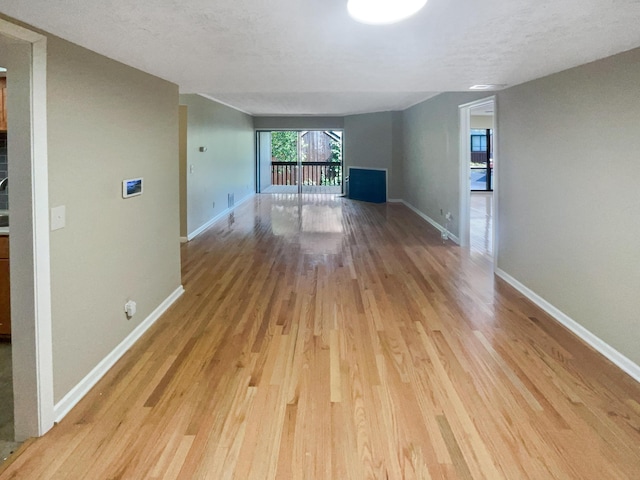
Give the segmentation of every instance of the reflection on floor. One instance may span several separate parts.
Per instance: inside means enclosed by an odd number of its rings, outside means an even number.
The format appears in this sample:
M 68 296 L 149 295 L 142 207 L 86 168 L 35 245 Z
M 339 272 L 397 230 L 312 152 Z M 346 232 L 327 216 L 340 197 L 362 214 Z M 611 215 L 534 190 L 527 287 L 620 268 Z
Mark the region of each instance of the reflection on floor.
M 493 256 L 493 236 L 492 232 L 493 224 L 493 192 L 471 192 L 470 213 L 470 244 L 471 250 L 489 256 Z
M 343 219 L 341 198 L 337 196 L 329 196 L 322 194 L 313 195 L 281 194 L 273 194 L 269 200 L 271 221 L 273 234 L 277 236 L 290 237 L 295 236 L 303 250 L 310 253 L 335 254 L 341 249 L 343 234 Z
M 342 186 L 326 186 L 304 185 L 301 187 L 302 193 L 309 194 L 342 194 Z M 287 194 L 285 193 L 298 194 L 298 185 L 272 185 L 262 189 L 261 193 L 269 194 L 278 193 Z
M 14 437 L 13 421 L 13 399 L 12 376 L 11 353 L 11 344 L 6 342 L 0 342 L 0 445 L 0 462 L 4 461 L 15 449 L 18 444 L 13 441 Z

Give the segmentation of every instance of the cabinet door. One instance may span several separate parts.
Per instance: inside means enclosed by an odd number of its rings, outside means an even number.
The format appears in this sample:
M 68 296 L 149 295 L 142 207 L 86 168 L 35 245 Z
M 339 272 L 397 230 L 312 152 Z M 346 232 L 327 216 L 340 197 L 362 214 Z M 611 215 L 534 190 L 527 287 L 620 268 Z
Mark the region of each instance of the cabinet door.
M 9 336 L 11 333 L 10 298 L 9 259 L 0 259 L 0 336 Z

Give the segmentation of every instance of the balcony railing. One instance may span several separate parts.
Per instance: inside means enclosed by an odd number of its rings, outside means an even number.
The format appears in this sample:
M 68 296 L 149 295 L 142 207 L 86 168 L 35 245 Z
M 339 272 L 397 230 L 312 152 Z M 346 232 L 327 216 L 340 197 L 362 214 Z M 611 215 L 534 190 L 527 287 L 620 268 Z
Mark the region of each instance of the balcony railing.
M 334 162 L 303 162 L 299 164 L 292 162 L 272 162 L 271 175 L 272 185 L 297 185 L 298 177 L 303 185 L 330 186 L 340 186 L 342 183 L 342 164 Z M 300 172 L 300 177 L 297 176 Z

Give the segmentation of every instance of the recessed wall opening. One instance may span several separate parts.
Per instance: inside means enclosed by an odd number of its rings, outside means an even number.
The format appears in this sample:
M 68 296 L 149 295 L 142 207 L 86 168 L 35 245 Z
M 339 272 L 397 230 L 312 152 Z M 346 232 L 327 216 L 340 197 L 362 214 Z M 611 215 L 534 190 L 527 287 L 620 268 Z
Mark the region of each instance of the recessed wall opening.
M 271 130 L 269 131 L 257 131 L 257 193 L 294 193 L 339 194 L 343 192 L 343 130 Z
M 493 127 L 494 103 L 490 103 L 474 107 L 470 111 L 470 229 L 470 248 L 474 251 L 489 256 L 493 256 L 493 196 L 494 174 L 493 137 Z

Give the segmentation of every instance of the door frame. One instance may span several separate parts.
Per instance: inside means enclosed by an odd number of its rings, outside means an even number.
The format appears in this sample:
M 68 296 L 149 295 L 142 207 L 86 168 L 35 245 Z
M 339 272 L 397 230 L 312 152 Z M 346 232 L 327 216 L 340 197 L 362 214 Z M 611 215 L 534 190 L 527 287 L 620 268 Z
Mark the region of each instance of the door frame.
M 498 237 L 496 234 L 497 230 L 498 192 L 499 181 L 498 168 L 499 164 L 498 160 L 497 135 L 497 99 L 495 95 L 464 104 L 459 105 L 460 142 L 459 147 L 460 154 L 459 161 L 459 237 L 461 246 L 466 247 L 470 245 L 470 169 L 469 165 L 471 156 L 470 136 L 471 124 L 471 110 L 481 106 L 494 105 L 494 113 L 492 118 L 494 175 L 493 186 L 493 220 L 492 224 L 493 268 L 497 268 Z
M 8 104 L 16 107 L 9 116 L 8 143 L 11 152 L 9 160 L 9 173 L 12 178 L 9 199 L 13 217 L 20 220 L 10 227 L 11 311 L 16 321 L 12 323 L 12 342 L 15 440 L 21 441 L 34 436 L 41 436 L 53 426 L 55 421 L 53 380 L 49 222 L 47 131 L 47 37 L 7 21 L 0 19 L 0 35 L 10 38 L 30 52 L 28 62 L 24 53 L 14 53 L 26 65 L 24 74 L 30 79 L 22 97 L 11 100 L 11 65 L 8 65 Z M 20 162 L 12 161 L 11 157 L 20 158 Z M 12 124 L 20 127 L 12 130 Z M 16 52 L 23 48 L 17 47 Z

